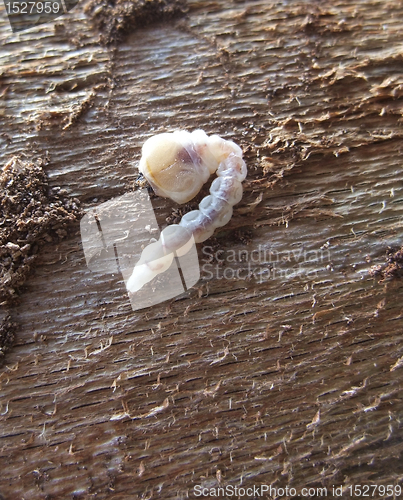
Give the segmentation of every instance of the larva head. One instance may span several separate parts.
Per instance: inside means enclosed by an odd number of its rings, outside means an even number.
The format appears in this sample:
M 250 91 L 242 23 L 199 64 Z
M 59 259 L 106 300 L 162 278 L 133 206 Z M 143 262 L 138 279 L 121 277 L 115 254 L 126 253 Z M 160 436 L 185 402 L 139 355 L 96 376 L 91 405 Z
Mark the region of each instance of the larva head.
M 168 197 L 178 203 L 184 203 L 192 199 L 200 190 L 206 180 L 206 173 L 200 164 L 197 155 L 193 154 L 193 160 L 191 156 L 192 150 L 192 143 L 189 139 L 189 144 L 184 144 L 185 140 L 179 140 L 178 134 L 168 133 L 164 133 L 152 137 L 147 140 L 143 146 L 139 169 L 150 183 L 154 190 L 159 196 Z

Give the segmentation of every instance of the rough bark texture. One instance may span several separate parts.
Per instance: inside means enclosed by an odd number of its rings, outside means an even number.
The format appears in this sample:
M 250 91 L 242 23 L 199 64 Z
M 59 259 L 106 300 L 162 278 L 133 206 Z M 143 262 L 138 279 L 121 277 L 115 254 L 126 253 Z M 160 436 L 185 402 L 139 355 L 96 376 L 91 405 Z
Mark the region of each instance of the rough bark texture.
M 1 21 L 1 153 L 3 166 L 16 154 L 50 156 L 47 172 L 52 188 L 61 187 L 87 209 L 135 187 L 141 144 L 153 133 L 178 128 L 201 129 L 233 139 L 243 147 L 249 170 L 244 196 L 229 225 L 199 247 L 203 279 L 183 296 L 142 311 L 132 312 L 121 278 L 87 270 L 77 226 L 65 241 L 44 246 L 17 305 L 4 313 L 17 323 L 15 345 L 7 352 L 0 374 L 0 495 L 5 499 L 80 499 L 193 498 L 195 484 L 206 487 L 266 485 L 295 488 L 300 497 L 302 487 L 322 487 L 344 486 L 343 498 L 349 498 L 348 485 L 398 485 L 403 477 L 403 401 L 402 282 L 397 276 L 377 278 L 375 272 L 402 243 L 402 204 L 403 2 L 367 0 L 315 2 L 219 1 L 191 0 L 186 17 L 136 29 L 117 46 L 101 46 L 97 29 L 80 5 L 60 20 L 16 35 L 12 34 L 3 9 Z M 153 201 L 161 225 L 178 207 L 157 197 Z

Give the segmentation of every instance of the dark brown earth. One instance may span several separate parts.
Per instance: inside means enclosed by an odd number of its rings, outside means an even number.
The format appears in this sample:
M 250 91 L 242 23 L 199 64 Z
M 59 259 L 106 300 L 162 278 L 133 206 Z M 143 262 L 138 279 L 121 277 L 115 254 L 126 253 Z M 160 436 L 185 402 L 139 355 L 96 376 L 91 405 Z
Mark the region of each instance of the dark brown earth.
M 102 43 L 109 45 L 123 40 L 124 36 L 131 32 L 137 27 L 144 26 L 163 21 L 168 21 L 172 18 L 179 17 L 188 11 L 187 0 L 91 0 L 86 4 L 85 11 L 100 32 Z
M 7 351 L 11 348 L 14 342 L 15 336 L 15 330 L 17 326 L 11 321 L 11 317 L 7 315 L 0 323 L 0 367 L 2 367 L 5 359 L 5 355 Z
M 403 278 L 403 246 L 399 249 L 388 248 L 386 252 L 386 263 L 382 265 L 382 264 L 375 265 L 370 271 L 371 275 L 379 277 L 383 280 L 387 278 L 393 279 L 394 278 Z
M 3 168 L 0 173 L 0 300 L 3 306 L 17 300 L 19 292 L 25 282 L 42 246 L 46 244 L 54 244 L 69 235 L 69 226 L 80 219 L 82 213 L 79 207 L 79 201 L 66 198 L 63 194 L 63 190 L 59 188 L 50 189 L 44 167 L 49 163 L 47 159 L 40 158 L 34 163 L 23 157 L 13 157 Z

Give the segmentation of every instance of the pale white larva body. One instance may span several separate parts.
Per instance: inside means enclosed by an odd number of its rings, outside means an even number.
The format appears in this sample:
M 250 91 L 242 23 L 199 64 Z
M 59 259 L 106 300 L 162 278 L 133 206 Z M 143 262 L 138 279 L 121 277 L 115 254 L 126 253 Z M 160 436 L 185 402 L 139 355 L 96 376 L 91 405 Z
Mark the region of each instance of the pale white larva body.
M 156 135 L 147 140 L 143 147 L 139 168 L 158 195 L 170 198 L 178 203 L 184 203 L 192 199 L 200 190 L 212 173 L 217 172 L 217 177 L 210 186 L 210 194 L 202 199 L 198 209 L 185 214 L 179 224 L 170 225 L 162 231 L 159 240 L 147 246 L 143 251 L 126 285 L 129 292 L 136 292 L 156 276 L 169 268 L 176 252 L 177 257 L 183 255 L 192 244 L 205 241 L 213 234 L 215 229 L 228 223 L 232 215 L 232 207 L 240 201 L 243 193 L 242 182 L 247 174 L 246 165 L 242 158 L 242 149 L 233 142 L 223 139 L 217 135 L 207 136 L 203 130 L 197 130 L 192 133 L 181 131 Z

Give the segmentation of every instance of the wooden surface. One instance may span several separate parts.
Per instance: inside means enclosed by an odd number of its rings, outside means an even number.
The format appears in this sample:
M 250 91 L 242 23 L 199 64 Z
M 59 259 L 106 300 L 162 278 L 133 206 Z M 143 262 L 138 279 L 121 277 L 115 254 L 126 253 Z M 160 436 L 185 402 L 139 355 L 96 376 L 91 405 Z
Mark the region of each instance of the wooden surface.
M 380 281 L 370 275 L 371 266 L 383 264 L 387 247 L 402 245 L 402 115 L 403 3 L 371 0 L 315 2 L 223 1 L 190 1 L 187 17 L 137 29 L 118 46 L 106 47 L 98 43 L 99 34 L 80 6 L 56 22 L 13 35 L 1 10 L 1 152 L 3 165 L 15 154 L 50 155 L 47 170 L 51 186 L 60 186 L 88 209 L 134 188 L 141 145 L 151 134 L 166 130 L 199 128 L 233 139 L 243 147 L 249 170 L 244 196 L 229 225 L 199 248 L 203 279 L 183 296 L 145 310 L 132 312 L 121 277 L 90 272 L 85 263 L 78 226 L 66 241 L 45 247 L 11 317 L 19 324 L 15 343 L 0 373 L 0 493 L 4 499 L 79 499 L 194 498 L 194 487 L 270 485 L 295 488 L 299 496 L 303 487 L 345 487 L 358 484 L 398 485 L 403 477 L 402 282 L 396 279 Z M 176 207 L 162 198 L 152 199 L 161 225 Z M 207 254 L 219 250 L 218 261 L 206 262 Z

